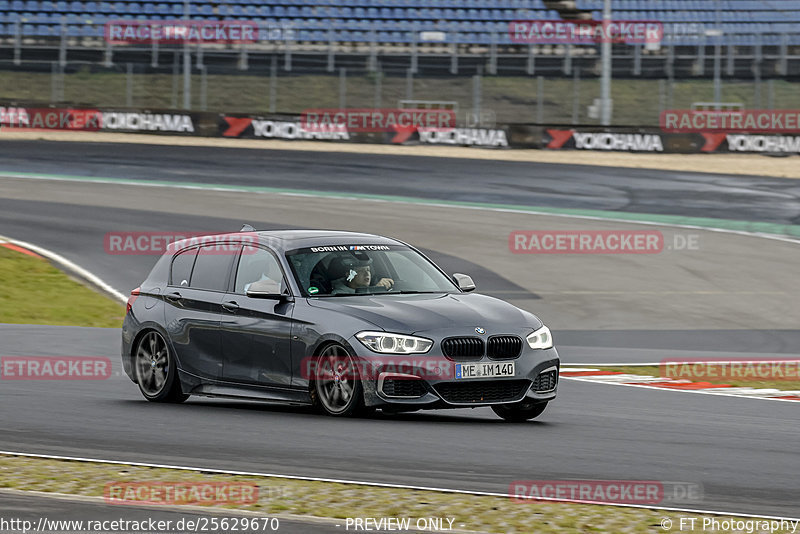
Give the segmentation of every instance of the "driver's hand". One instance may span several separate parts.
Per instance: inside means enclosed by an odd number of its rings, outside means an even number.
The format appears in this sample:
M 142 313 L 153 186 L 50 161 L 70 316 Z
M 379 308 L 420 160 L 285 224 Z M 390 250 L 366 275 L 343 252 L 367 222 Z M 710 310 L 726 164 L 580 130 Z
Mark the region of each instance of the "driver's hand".
M 376 286 L 380 286 L 383 287 L 388 290 L 392 288 L 394 284 L 394 280 L 390 278 L 382 278 L 381 280 L 377 282 Z

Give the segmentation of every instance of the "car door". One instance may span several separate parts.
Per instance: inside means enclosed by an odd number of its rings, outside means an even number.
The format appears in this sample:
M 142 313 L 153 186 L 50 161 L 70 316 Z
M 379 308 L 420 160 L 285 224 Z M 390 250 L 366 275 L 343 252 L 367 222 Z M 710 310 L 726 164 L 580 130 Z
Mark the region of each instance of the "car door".
M 288 294 L 286 280 L 278 259 L 269 249 L 260 246 L 244 245 L 234 275 L 233 290 L 225 295 L 222 305 L 222 334 L 224 359 L 223 374 L 226 381 L 252 385 L 289 387 L 292 379 L 290 344 L 291 327 L 294 304 L 287 299 L 247 297 L 246 291 L 250 284 L 258 281 L 261 289 L 273 287 L 275 293 Z
M 165 293 L 165 326 L 182 370 L 204 379 L 221 379 L 223 365 L 220 327 L 222 301 L 228 288 L 235 253 L 220 250 L 217 246 L 211 245 L 182 251 L 173 258 L 169 285 Z

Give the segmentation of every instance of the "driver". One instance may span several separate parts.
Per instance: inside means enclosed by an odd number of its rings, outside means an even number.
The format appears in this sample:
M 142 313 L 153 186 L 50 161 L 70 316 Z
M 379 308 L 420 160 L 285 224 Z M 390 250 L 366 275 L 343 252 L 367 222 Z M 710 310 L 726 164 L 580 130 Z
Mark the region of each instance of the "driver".
M 394 285 L 394 280 L 386 277 L 380 279 L 376 284 L 372 285 L 372 259 L 361 260 L 354 258 L 344 258 L 342 262 L 345 269 L 345 276 L 333 281 L 331 294 L 350 294 L 355 293 L 358 288 L 381 287 L 387 290 L 391 290 Z

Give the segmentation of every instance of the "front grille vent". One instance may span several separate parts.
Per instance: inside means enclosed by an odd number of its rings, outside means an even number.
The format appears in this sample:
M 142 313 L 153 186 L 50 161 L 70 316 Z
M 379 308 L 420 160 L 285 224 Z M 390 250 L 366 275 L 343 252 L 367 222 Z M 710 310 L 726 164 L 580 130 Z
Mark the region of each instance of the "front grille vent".
M 414 379 L 388 379 L 383 382 L 382 391 L 386 396 L 393 397 L 404 397 L 415 398 L 423 396 L 426 392 L 425 386 L 423 385 L 422 381 Z
M 482 358 L 485 352 L 485 346 L 484 342 L 481 338 L 473 337 L 454 337 L 443 340 L 441 344 L 443 355 L 449 358 L 463 360 L 469 359 L 478 360 Z
M 512 335 L 499 335 L 490 337 L 488 341 L 488 346 L 487 353 L 490 359 L 513 359 L 518 357 L 522 350 L 522 338 Z
M 554 370 L 545 371 L 539 374 L 533 382 L 533 391 L 541 393 L 551 391 L 556 388 L 558 376 L 557 370 L 553 369 Z
M 475 403 L 504 402 L 518 400 L 527 390 L 530 384 L 530 380 L 496 380 L 491 381 L 449 382 L 436 384 L 434 387 L 441 397 L 445 400 L 452 403 Z

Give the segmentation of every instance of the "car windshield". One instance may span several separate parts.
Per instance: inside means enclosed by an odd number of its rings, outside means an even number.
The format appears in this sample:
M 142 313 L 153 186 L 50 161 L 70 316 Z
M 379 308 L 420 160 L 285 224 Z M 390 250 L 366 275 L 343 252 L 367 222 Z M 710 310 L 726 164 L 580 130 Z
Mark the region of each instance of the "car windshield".
M 305 296 L 322 297 L 381 294 L 436 293 L 459 291 L 453 282 L 424 257 L 410 247 L 399 245 L 332 245 L 297 249 L 286 253 L 293 275 Z

